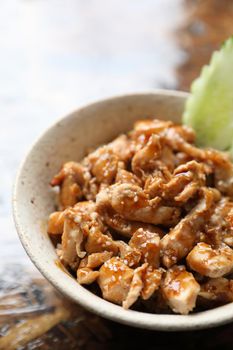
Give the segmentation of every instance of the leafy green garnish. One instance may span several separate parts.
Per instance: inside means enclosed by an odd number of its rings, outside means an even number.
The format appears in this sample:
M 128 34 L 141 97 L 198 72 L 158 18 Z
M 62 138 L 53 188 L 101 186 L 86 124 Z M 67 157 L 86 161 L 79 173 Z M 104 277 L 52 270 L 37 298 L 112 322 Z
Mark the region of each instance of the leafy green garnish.
M 223 151 L 231 149 L 233 154 L 233 37 L 231 37 L 223 44 L 220 50 L 213 53 L 209 66 L 204 66 L 199 77 L 192 83 L 191 90 L 191 94 L 187 100 L 183 117 L 183 124 L 190 126 L 196 131 L 197 137 L 197 144 L 202 147 L 212 147 Z

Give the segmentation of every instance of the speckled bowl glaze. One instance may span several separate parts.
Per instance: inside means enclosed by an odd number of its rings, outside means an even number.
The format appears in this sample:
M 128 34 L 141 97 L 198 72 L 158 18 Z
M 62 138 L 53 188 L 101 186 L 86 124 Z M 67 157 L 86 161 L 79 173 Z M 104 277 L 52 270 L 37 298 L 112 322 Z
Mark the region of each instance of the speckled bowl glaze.
M 184 104 L 187 94 L 181 92 L 156 90 L 152 92 L 138 93 L 114 97 L 93 103 L 77 110 L 59 121 L 45 132 L 33 146 L 21 165 L 15 184 L 13 198 L 13 209 L 15 222 L 20 239 L 28 255 L 39 270 L 55 287 L 65 295 L 89 310 L 106 318 L 132 326 L 148 329 L 168 331 L 187 330 L 192 330 L 216 326 L 233 320 L 233 303 L 207 311 L 186 316 L 180 315 L 173 315 L 151 314 L 128 310 L 104 300 L 90 292 L 78 284 L 76 280 L 56 265 L 57 257 L 53 246 L 46 232 L 46 221 L 49 215 L 54 209 L 55 200 L 54 194 L 49 185 L 50 180 L 64 162 L 71 160 L 80 160 L 85 154 L 88 148 L 108 142 L 121 133 L 130 130 L 135 120 L 143 118 L 152 117 L 180 122 Z

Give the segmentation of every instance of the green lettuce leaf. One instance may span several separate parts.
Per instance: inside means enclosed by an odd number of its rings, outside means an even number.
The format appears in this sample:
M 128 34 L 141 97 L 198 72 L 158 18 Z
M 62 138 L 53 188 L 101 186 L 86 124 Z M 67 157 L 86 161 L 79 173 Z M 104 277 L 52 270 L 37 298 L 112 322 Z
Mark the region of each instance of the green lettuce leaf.
M 196 131 L 197 137 L 197 144 L 201 147 L 212 147 L 223 151 L 231 149 L 232 156 L 233 154 L 233 37 L 231 37 L 223 44 L 220 50 L 213 53 L 209 66 L 204 66 L 199 77 L 192 83 L 190 96 L 187 100 L 183 117 L 183 124 L 190 126 Z

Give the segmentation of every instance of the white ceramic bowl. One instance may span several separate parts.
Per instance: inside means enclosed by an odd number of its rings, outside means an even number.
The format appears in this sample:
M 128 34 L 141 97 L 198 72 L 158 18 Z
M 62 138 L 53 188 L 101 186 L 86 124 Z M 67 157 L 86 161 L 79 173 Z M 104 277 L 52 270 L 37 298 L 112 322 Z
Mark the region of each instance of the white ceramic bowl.
M 180 122 L 184 104 L 187 94 L 181 92 L 157 90 L 153 92 L 139 93 L 114 97 L 91 104 L 79 109 L 61 120 L 47 130 L 34 145 L 24 160 L 17 177 L 13 197 L 13 207 L 15 222 L 20 239 L 27 253 L 33 262 L 45 277 L 59 290 L 65 295 L 89 310 L 106 318 L 133 326 L 149 329 L 169 331 L 174 330 L 186 330 L 206 328 L 233 321 L 233 303 L 207 311 L 186 316 L 180 315 L 171 315 L 151 314 L 128 310 L 104 300 L 90 292 L 78 284 L 76 280 L 60 269 L 55 263 L 57 257 L 53 246 L 46 232 L 46 227 L 45 223 L 48 216 L 54 209 L 54 196 L 49 184 L 50 180 L 64 162 L 71 160 L 79 160 L 85 155 L 87 148 L 108 142 L 121 133 L 131 129 L 134 121 L 141 118 L 152 117 Z

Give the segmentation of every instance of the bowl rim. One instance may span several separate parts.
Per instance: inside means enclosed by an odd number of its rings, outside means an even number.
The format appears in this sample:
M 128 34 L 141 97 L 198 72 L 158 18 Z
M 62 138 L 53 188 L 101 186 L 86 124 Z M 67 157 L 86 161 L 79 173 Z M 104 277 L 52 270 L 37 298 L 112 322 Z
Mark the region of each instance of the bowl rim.
M 54 128 L 58 123 L 74 117 L 80 111 L 87 108 L 110 101 L 134 96 L 141 97 L 151 95 L 161 95 L 177 97 L 185 100 L 189 94 L 185 92 L 172 90 L 155 89 L 139 92 L 135 92 L 116 95 L 100 99 L 90 103 L 87 103 L 63 117 L 58 119 L 51 125 L 45 129 L 31 146 L 22 161 L 18 169 L 13 187 L 12 202 L 12 208 L 15 225 L 19 238 L 27 254 L 33 263 L 45 278 L 57 289 L 70 299 L 81 305 L 88 310 L 105 318 L 124 324 L 139 328 L 164 331 L 176 331 L 197 330 L 216 326 L 231 322 L 233 319 L 233 303 L 231 303 L 215 308 L 209 310 L 187 315 L 165 314 L 153 314 L 130 310 L 125 310 L 120 306 L 116 305 L 101 298 L 90 292 L 82 286 L 77 283 L 79 293 L 72 293 L 72 289 L 68 290 L 59 279 L 56 280 L 49 270 L 45 269 L 43 263 L 38 256 L 34 255 L 28 246 L 28 238 L 24 231 L 24 224 L 20 217 L 19 212 L 20 201 L 18 199 L 18 192 L 21 179 L 21 174 L 25 166 L 30 155 L 36 146 L 38 146 L 48 132 Z

